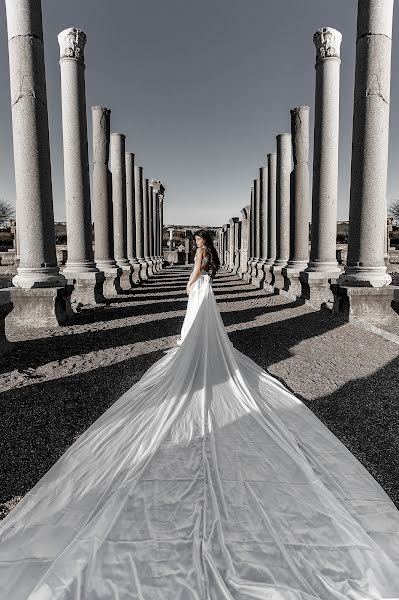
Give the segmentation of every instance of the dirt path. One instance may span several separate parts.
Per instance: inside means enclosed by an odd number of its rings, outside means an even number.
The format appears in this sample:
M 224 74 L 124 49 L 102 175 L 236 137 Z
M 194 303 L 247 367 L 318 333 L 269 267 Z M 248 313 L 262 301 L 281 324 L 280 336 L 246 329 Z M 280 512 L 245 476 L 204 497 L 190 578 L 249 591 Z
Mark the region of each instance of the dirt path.
M 12 352 L 0 361 L 0 513 L 4 516 L 90 424 L 143 375 L 150 365 L 163 355 L 164 350 L 174 345 L 183 321 L 187 300 L 185 289 L 189 269 L 182 267 L 169 268 L 130 295 L 119 297 L 106 306 L 82 311 L 70 325 L 54 330 L 7 331 L 15 345 Z M 343 322 L 326 311 L 316 311 L 278 296 L 269 295 L 227 273 L 222 273 L 214 283 L 214 289 L 224 322 L 234 345 L 279 379 L 311 408 L 366 466 L 399 507 L 399 347 L 372 333 Z

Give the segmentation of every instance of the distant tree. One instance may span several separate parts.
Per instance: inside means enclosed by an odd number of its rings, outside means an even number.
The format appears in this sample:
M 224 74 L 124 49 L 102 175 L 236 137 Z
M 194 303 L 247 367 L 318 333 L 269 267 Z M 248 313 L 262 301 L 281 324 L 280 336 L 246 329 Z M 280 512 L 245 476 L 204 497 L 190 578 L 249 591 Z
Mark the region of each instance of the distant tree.
M 11 204 L 4 200 L 4 198 L 0 197 L 0 227 L 4 226 L 9 220 L 14 218 L 15 214 L 15 210 L 13 206 Z
M 392 200 L 389 206 L 388 212 L 393 218 L 396 222 L 399 221 L 399 199 L 395 199 L 397 200 Z

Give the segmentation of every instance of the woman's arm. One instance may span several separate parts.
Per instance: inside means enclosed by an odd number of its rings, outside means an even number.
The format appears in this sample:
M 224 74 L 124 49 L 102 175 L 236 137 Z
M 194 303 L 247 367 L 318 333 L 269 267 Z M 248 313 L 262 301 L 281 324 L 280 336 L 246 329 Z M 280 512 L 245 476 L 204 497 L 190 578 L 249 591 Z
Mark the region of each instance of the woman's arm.
M 203 253 L 201 248 L 197 248 L 196 252 L 195 265 L 194 269 L 191 274 L 188 282 L 187 285 L 186 292 L 187 290 L 187 295 L 189 295 L 191 286 L 199 277 L 200 275 Z

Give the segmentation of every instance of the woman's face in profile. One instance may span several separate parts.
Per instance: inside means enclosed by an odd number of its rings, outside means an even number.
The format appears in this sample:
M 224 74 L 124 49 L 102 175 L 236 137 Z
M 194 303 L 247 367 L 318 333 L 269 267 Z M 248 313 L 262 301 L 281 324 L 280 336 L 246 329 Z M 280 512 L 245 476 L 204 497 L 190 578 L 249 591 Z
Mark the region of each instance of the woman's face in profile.
M 198 236 L 195 236 L 195 240 L 196 246 L 200 248 L 204 246 L 205 242 L 205 241 L 202 237 Z

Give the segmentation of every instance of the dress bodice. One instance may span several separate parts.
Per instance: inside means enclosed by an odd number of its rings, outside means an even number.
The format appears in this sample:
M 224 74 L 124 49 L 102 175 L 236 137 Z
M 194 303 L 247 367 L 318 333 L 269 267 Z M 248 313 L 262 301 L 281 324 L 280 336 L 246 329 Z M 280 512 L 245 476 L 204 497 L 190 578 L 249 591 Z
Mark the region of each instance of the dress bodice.
M 200 275 L 209 274 L 208 269 L 205 268 L 205 267 L 208 263 L 210 258 L 209 255 L 204 256 L 206 257 L 202 257 L 200 273 L 202 274 Z

